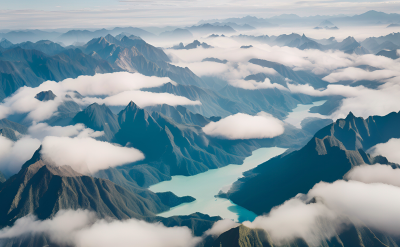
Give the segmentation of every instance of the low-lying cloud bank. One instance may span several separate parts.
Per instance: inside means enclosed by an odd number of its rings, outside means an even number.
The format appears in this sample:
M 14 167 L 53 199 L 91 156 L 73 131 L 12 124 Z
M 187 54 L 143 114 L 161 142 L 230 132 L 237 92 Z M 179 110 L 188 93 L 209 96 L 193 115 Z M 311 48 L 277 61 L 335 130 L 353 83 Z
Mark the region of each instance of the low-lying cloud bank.
M 78 172 L 85 174 L 91 174 L 103 169 L 110 167 L 114 167 L 144 159 L 144 155 L 138 149 L 116 146 L 107 142 L 99 141 L 93 138 L 101 137 L 105 133 L 101 131 L 95 131 L 80 124 L 72 125 L 63 127 L 61 126 L 50 126 L 45 123 L 33 123 L 28 129 L 27 135 L 23 135 L 15 142 L 5 137 L 0 136 L 0 171 L 8 176 L 17 173 L 25 162 L 30 159 L 36 150 L 42 145 L 41 153 L 43 158 L 52 164 L 60 166 L 64 165 L 68 165 Z
M 342 85 L 330 85 L 324 90 L 317 90 L 308 85 L 297 85 L 287 84 L 292 93 L 300 93 L 315 96 L 329 96 L 338 95 L 346 97 L 342 102 L 338 109 L 330 116 L 332 119 L 345 118 L 350 111 L 354 113 L 354 115 L 366 118 L 373 115 L 377 115 L 381 116 L 386 115 L 392 112 L 396 112 L 400 111 L 400 98 L 397 96 L 400 95 L 400 84 L 397 83 L 400 77 L 396 77 L 387 80 L 387 82 L 379 86 L 375 89 L 368 88 L 361 86 L 354 87 Z
M 275 118 L 269 114 L 264 112 L 261 112 L 254 116 L 242 113 L 238 113 L 234 115 L 229 116 L 216 122 L 211 122 L 201 129 L 207 134 L 207 135 L 223 139 L 235 140 L 238 139 L 255 139 L 272 138 L 280 135 L 284 133 L 284 129 L 283 124 L 280 120 Z
M 379 155 L 381 155 L 385 157 L 391 162 L 398 164 L 400 164 L 400 151 L 399 153 L 400 147 L 400 139 L 393 138 L 388 141 L 389 142 L 378 144 L 368 150 L 369 153 L 374 156 Z
M 23 164 L 32 157 L 33 153 L 39 148 L 41 143 L 38 139 L 32 138 L 28 136 L 22 138 L 15 142 L 5 137 L 0 135 L 0 171 L 7 176 L 17 173 L 20 169 Z
M 80 76 L 74 79 L 66 79 L 60 82 L 47 81 L 35 88 L 25 87 L 21 88 L 11 96 L 5 99 L 0 106 L 0 119 L 5 118 L 9 115 L 27 113 L 27 119 L 34 121 L 42 121 L 47 119 L 56 114 L 58 108 L 63 102 L 73 100 L 79 105 L 83 107 L 95 102 L 112 106 L 124 106 L 133 101 L 141 107 L 163 104 L 168 104 L 173 106 L 180 105 L 197 105 L 202 103 L 198 101 L 192 101 L 184 97 L 166 93 L 156 93 L 140 91 L 140 89 L 160 86 L 171 81 L 169 78 L 149 77 L 138 73 L 117 72 L 106 74 L 97 74 L 93 76 Z M 44 101 L 40 101 L 34 97 L 40 92 L 50 90 L 57 96 L 54 100 Z
M 84 174 L 91 174 L 103 169 L 119 166 L 125 164 L 135 162 L 144 159 L 144 154 L 137 149 L 117 146 L 110 143 L 96 140 L 89 137 L 74 137 L 76 138 L 64 137 L 48 136 L 43 139 L 41 152 L 43 159 L 59 166 L 67 165 L 71 166 L 74 170 Z
M 70 210 L 58 212 L 53 219 L 49 219 L 42 221 L 31 215 L 18 219 L 12 227 L 7 227 L 0 230 L 0 240 L 24 236 L 30 236 L 27 234 L 43 234 L 49 237 L 54 243 L 66 245 L 93 247 L 103 247 L 116 246 L 125 247 L 135 246 L 158 247 L 189 247 L 194 246 L 202 239 L 193 236 L 190 230 L 186 227 L 176 227 L 168 228 L 160 223 L 148 223 L 144 221 L 133 219 L 121 221 L 115 220 L 101 220 L 96 218 L 94 213 L 88 211 L 78 210 L 76 211 Z
M 345 230 L 348 223 L 365 226 L 393 237 L 400 237 L 400 200 L 400 171 L 385 165 L 376 164 L 372 166 L 367 165 L 353 168 L 345 177 L 350 181 L 339 180 L 333 183 L 319 182 L 305 195 L 300 194 L 295 198 L 286 201 L 283 205 L 273 208 L 268 215 L 258 217 L 252 222 L 244 222 L 243 224 L 251 228 L 261 228 L 268 232 L 273 240 L 278 243 L 286 243 L 302 237 L 311 246 L 319 245 L 322 240 L 329 239 Z M 317 201 L 310 203 L 311 198 Z

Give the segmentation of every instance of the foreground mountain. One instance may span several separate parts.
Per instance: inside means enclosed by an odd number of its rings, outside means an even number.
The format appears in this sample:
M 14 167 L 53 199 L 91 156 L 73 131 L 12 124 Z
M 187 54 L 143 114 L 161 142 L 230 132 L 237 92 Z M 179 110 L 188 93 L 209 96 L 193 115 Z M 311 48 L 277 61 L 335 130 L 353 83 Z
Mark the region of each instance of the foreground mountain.
M 173 195 L 161 198 L 156 194 L 144 189 L 139 189 L 135 192 L 129 191 L 107 180 L 81 175 L 68 166 L 57 167 L 48 163 L 41 158 L 40 149 L 35 153 L 31 159 L 24 164 L 19 173 L 13 176 L 0 185 L 0 198 L 1 202 L 0 209 L 0 226 L 4 226 L 12 224 L 18 218 L 31 214 L 35 214 L 40 219 L 45 219 L 53 217 L 59 210 L 68 209 L 76 210 L 79 209 L 84 209 L 95 211 L 96 215 L 101 218 L 109 217 L 119 219 L 154 217 L 155 214 L 170 209 L 168 205 Z M 162 199 L 167 199 L 165 204 Z
M 387 159 L 370 157 L 365 151 L 378 143 L 386 143 L 390 138 L 400 138 L 400 131 L 397 127 L 400 123 L 400 113 L 392 113 L 383 117 L 375 116 L 365 119 L 356 117 L 351 113 L 344 119 L 340 119 L 317 132 L 312 140 L 300 150 L 278 156 L 245 173 L 245 177 L 237 180 L 227 195 L 233 202 L 246 208 L 260 215 L 269 212 L 272 207 L 279 205 L 300 193 L 306 194 L 317 182 L 324 181 L 330 183 L 342 178 L 352 167 L 363 164 L 370 164 L 388 162 Z M 259 190 L 260 186 L 264 190 Z

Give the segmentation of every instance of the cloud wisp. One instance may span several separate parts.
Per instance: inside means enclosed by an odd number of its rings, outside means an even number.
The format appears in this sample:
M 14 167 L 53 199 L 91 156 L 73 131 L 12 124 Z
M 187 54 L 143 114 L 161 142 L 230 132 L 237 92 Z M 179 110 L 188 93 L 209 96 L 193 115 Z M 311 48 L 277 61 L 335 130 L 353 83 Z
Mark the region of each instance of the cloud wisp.
M 54 164 L 59 166 L 68 165 L 72 167 L 75 170 L 83 174 L 92 174 L 100 170 L 135 162 L 144 159 L 143 153 L 136 149 L 132 148 L 118 146 L 107 142 L 99 141 L 89 137 L 74 137 L 76 138 L 64 137 L 48 136 L 43 139 L 41 152 L 43 159 Z
M 94 247 L 119 246 L 123 247 L 134 246 L 161 247 L 194 247 L 201 239 L 193 236 L 190 230 L 186 227 L 173 227 L 169 228 L 160 223 L 150 223 L 136 219 L 132 219 L 120 221 L 116 220 L 103 220 L 96 218 L 95 214 L 86 210 L 61 210 L 52 219 L 48 219 L 41 221 L 31 215 L 26 216 L 17 220 L 12 227 L 6 227 L 0 230 L 0 239 L 5 239 L 42 234 L 48 237 L 52 241 L 57 244 L 66 245 Z
M 216 122 L 211 122 L 201 129 L 207 134 L 207 135 L 222 139 L 234 140 L 239 139 L 257 139 L 272 138 L 280 135 L 284 133 L 283 123 L 269 114 L 264 112 L 261 112 L 254 116 L 242 113 L 238 113 L 234 115 L 229 116 Z

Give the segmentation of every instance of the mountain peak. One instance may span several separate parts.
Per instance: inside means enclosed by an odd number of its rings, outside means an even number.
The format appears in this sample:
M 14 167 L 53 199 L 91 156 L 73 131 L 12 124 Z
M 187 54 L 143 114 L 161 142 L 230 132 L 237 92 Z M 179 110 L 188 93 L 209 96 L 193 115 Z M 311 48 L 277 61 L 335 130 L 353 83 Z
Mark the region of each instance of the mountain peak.
M 44 101 L 42 102 L 53 100 L 57 97 L 51 90 L 47 90 L 49 91 L 42 91 L 38 93 L 38 94 L 34 97 L 40 101 Z
M 354 114 L 350 111 L 346 118 L 344 119 L 349 120 L 356 118 Z

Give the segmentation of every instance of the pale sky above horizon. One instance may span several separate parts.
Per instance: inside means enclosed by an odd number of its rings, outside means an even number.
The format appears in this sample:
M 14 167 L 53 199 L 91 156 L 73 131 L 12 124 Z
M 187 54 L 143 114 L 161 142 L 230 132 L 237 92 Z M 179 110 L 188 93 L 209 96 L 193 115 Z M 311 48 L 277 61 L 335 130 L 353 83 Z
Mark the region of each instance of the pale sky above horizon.
M 360 14 L 370 10 L 382 11 L 388 13 L 400 13 L 400 0 L 390 1 L 366 0 L 345 0 L 341 1 L 323 0 L 274 0 L 270 1 L 260 0 L 140 0 L 37 0 L 16 0 L 12 1 L 0 0 L 2 8 L 0 10 L 0 26 L 4 29 L 28 29 L 35 28 L 42 29 L 65 28 L 93 28 L 119 26 L 166 26 L 170 25 L 181 26 L 194 24 L 201 20 L 240 17 L 250 15 L 264 18 L 282 14 L 296 14 L 300 16 L 329 15 L 343 14 L 348 15 Z

